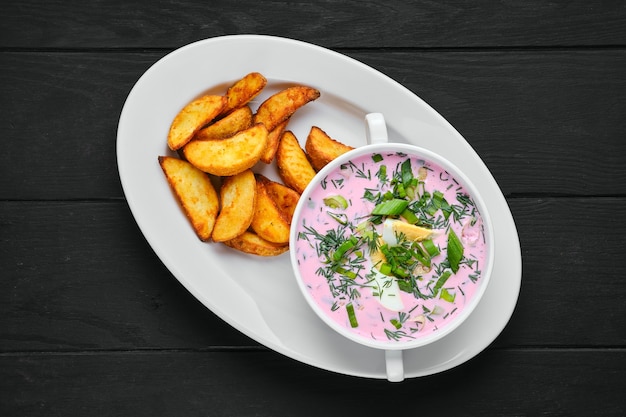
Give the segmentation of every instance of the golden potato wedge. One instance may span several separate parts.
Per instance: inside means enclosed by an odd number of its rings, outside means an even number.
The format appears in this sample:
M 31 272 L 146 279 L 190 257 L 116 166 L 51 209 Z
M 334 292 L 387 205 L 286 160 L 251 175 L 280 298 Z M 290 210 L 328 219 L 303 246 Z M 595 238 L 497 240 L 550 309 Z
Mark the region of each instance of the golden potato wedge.
M 278 182 L 272 181 L 268 179 L 266 185 L 268 189 L 270 196 L 274 201 L 290 223 L 292 219 L 295 209 L 300 197 L 300 194 L 291 188 L 284 185 Z
M 252 124 L 253 114 L 251 108 L 245 104 L 243 107 L 236 109 L 226 116 L 202 128 L 194 135 L 193 140 L 209 140 L 222 139 L 230 137 L 242 130 L 249 128 Z
M 285 130 L 288 123 L 289 119 L 287 119 L 276 126 L 272 131 L 268 133 L 268 143 L 267 147 L 265 151 L 261 157 L 261 161 L 269 165 L 273 160 L 275 156 L 278 146 L 281 137 Z
M 159 156 L 158 161 L 166 177 L 169 184 L 182 207 L 185 214 L 190 221 L 198 237 L 203 241 L 207 241 L 211 236 L 219 210 L 219 202 L 217 193 L 210 180 L 207 174 L 196 168 L 188 162 L 174 157 L 164 156 Z
M 216 117 L 218 116 L 226 104 L 227 100 L 224 96 L 206 95 L 187 104 L 174 118 L 170 126 L 167 139 L 168 145 L 171 150 L 177 150 L 181 148 L 190 141 L 197 131 Z
M 242 78 L 229 87 L 226 93 L 227 103 L 221 113 L 223 115 L 227 114 L 234 110 L 247 104 L 261 92 L 267 83 L 266 78 L 261 74 L 257 72 L 252 72 Z
M 289 242 L 290 224 L 286 216 L 280 209 L 270 194 L 267 184 L 269 180 L 265 177 L 261 175 L 256 176 L 257 197 L 255 211 L 250 227 L 258 235 L 264 239 L 274 243 L 285 244 Z
M 254 118 L 255 123 L 264 123 L 268 130 L 271 131 L 284 121 L 291 117 L 296 110 L 309 102 L 319 98 L 320 92 L 316 89 L 309 87 L 300 85 L 287 88 L 276 93 L 265 100 L 258 108 Z
M 226 245 L 237 250 L 250 254 L 269 257 L 272 256 L 276 256 L 288 251 L 289 247 L 287 244 L 279 244 L 267 241 L 253 232 L 247 231 L 232 240 L 222 242 Z
M 252 221 L 255 212 L 256 198 L 256 182 L 255 177 L 252 171 L 249 169 L 237 174 L 223 179 L 220 190 L 220 211 L 216 220 L 212 234 L 212 240 L 216 242 L 221 242 L 230 240 L 240 235 L 248 229 Z
M 192 164 L 201 170 L 219 176 L 233 176 L 250 168 L 258 162 L 267 145 L 268 137 L 268 132 L 264 125 L 259 123 L 226 139 L 216 140 L 190 141 L 183 149 L 184 157 Z
M 294 134 L 290 131 L 285 131 L 280 140 L 276 155 L 277 166 L 279 174 L 285 185 L 289 186 L 302 195 L 305 188 L 315 175 L 316 173 Z
M 344 144 L 332 138 L 317 126 L 313 126 L 310 131 L 305 144 L 305 150 L 314 169 L 317 171 L 321 170 L 325 165 L 340 155 L 355 148 Z

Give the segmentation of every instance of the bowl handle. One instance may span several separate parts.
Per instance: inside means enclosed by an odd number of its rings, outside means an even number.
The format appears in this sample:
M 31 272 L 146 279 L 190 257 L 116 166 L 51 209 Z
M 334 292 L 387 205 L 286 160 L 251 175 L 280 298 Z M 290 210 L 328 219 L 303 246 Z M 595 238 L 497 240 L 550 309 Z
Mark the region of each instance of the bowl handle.
M 404 380 L 403 354 L 403 350 L 385 350 L 385 356 L 387 379 L 391 382 L 400 382 Z
M 388 139 L 387 130 L 385 120 L 381 113 L 370 113 L 365 116 L 366 126 L 366 136 L 368 144 L 381 143 L 387 143 Z

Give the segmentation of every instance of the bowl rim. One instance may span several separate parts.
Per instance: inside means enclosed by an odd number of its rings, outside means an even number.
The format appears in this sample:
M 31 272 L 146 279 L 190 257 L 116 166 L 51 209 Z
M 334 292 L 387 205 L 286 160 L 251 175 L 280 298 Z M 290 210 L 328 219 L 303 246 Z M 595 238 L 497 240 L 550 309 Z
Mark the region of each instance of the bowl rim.
M 420 146 L 394 142 L 368 144 L 351 150 L 339 156 L 322 168 L 309 183 L 302 193 L 294 211 L 290 231 L 290 260 L 295 279 L 301 292 L 307 303 L 320 319 L 336 332 L 354 342 L 373 348 L 387 350 L 401 350 L 417 348 L 440 340 L 460 326 L 472 313 L 480 302 L 488 286 L 492 274 L 495 256 L 495 246 L 492 222 L 488 209 L 478 187 L 458 167 L 443 156 Z M 304 283 L 298 264 L 296 246 L 301 215 L 312 192 L 319 186 L 322 179 L 341 165 L 351 160 L 364 155 L 384 152 L 391 153 L 401 152 L 410 156 L 432 162 L 449 171 L 452 176 L 459 181 L 471 196 L 479 211 L 483 224 L 487 250 L 486 263 L 482 268 L 480 283 L 473 297 L 457 315 L 442 328 L 415 339 L 401 341 L 368 339 L 337 323 L 317 304 Z

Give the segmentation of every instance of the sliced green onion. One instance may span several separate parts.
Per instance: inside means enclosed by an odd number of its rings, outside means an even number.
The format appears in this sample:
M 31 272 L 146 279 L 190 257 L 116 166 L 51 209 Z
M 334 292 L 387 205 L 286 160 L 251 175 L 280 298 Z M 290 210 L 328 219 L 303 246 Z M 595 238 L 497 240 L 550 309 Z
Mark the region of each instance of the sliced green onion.
M 425 250 L 426 250 L 430 257 L 433 257 L 439 254 L 440 252 L 439 248 L 437 247 L 431 239 L 427 239 L 427 240 L 422 241 L 422 244 Z
M 381 273 L 381 274 L 389 276 L 391 274 L 392 270 L 392 266 L 388 263 L 385 262 L 380 265 L 379 270 Z
M 352 303 L 348 303 L 346 306 L 346 309 L 351 327 L 354 328 L 358 327 L 358 323 Z
M 390 319 L 390 323 L 397 329 L 399 329 L 403 326 L 402 325 L 397 319 L 392 319 L 394 318 Z
M 410 185 L 412 179 L 414 178 L 411 166 L 411 162 L 409 158 L 403 162 L 401 166 L 402 184 L 406 186 Z
M 415 258 L 426 267 L 430 267 L 431 265 L 431 261 L 430 257 L 426 254 L 424 254 L 424 253 L 419 245 L 416 245 L 419 251 L 419 252 L 412 251 L 412 256 Z
M 383 202 L 379 204 L 373 209 L 372 214 L 375 215 L 400 215 L 407 207 L 409 203 L 408 201 L 401 199 L 392 199 Z
M 445 271 L 439 278 L 436 283 L 434 288 L 433 289 L 433 294 L 436 295 L 443 286 L 448 279 L 452 274 L 450 271 Z
M 355 247 L 358 242 L 357 238 L 353 236 L 350 237 L 350 238 L 342 243 L 333 254 L 333 261 L 337 261 L 341 260 L 344 256 L 346 252 Z
M 433 203 L 439 208 L 441 205 L 442 201 L 444 201 L 444 194 L 441 192 L 436 190 L 433 192 L 432 199 Z
M 416 195 L 416 186 L 411 185 L 407 187 L 405 187 L 406 195 L 409 199 L 410 200 L 411 200 L 415 199 Z
M 353 271 L 351 271 L 342 267 L 336 267 L 335 266 L 334 271 L 346 277 L 351 279 L 355 279 L 357 277 L 357 273 Z
M 383 156 L 380 154 L 373 154 L 372 156 L 372 160 L 375 162 L 379 162 L 383 160 Z
M 411 293 L 413 292 L 413 286 L 411 280 L 397 280 L 398 286 L 400 290 L 404 292 Z
M 402 268 L 395 266 L 397 267 L 392 268 L 392 274 L 397 277 L 401 278 L 405 278 L 408 276 L 408 272 L 406 271 Z
M 440 315 L 444 313 L 445 311 L 446 310 L 442 307 L 438 305 L 435 305 L 431 312 L 431 315 Z
M 397 197 L 404 198 L 406 197 L 406 193 L 404 185 L 401 183 L 397 183 L 395 189 L 395 194 Z
M 441 291 L 440 298 L 446 301 L 451 303 L 454 302 L 456 294 L 455 293 L 451 293 L 448 289 L 444 288 Z
M 416 224 L 419 220 L 415 213 L 409 209 L 407 208 L 401 213 L 401 217 L 403 217 L 408 223 L 412 224 Z
M 386 165 L 381 165 L 377 173 L 377 176 L 382 183 L 383 181 L 383 183 L 387 181 L 387 169 Z
M 349 206 L 347 201 L 343 196 L 339 195 L 334 195 L 324 198 L 323 201 L 325 205 L 334 209 L 341 208 L 341 209 L 345 209 Z
M 347 225 L 348 223 L 348 218 L 346 214 L 342 213 L 333 213 L 329 211 L 328 214 L 331 217 L 335 220 L 342 225 Z
M 450 264 L 450 267 L 455 274 L 458 271 L 460 262 L 463 257 L 463 252 L 464 248 L 462 243 L 454 231 L 451 228 L 448 235 L 447 252 L 447 257 Z

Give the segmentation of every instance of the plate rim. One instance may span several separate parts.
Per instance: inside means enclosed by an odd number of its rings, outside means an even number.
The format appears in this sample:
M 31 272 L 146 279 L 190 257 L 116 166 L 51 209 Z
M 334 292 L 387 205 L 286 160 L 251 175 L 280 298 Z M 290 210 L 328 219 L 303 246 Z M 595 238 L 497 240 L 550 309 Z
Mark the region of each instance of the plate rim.
M 376 378 L 386 378 L 384 372 L 363 372 L 358 370 L 338 369 L 331 367 L 319 360 L 315 360 L 289 348 L 278 341 L 253 333 L 241 323 L 234 322 L 227 313 L 216 306 L 204 294 L 199 294 L 197 290 L 186 278 L 168 254 L 161 253 L 144 229 L 137 202 L 132 196 L 132 186 L 128 181 L 130 173 L 128 169 L 124 145 L 126 140 L 124 126 L 128 121 L 129 105 L 140 92 L 141 85 L 156 73 L 164 64 L 198 48 L 205 48 L 226 43 L 255 43 L 279 45 L 302 48 L 320 55 L 330 57 L 345 65 L 360 69 L 394 87 L 397 93 L 404 95 L 404 99 L 418 103 L 425 111 L 429 111 L 449 133 L 456 136 L 488 174 L 492 183 L 497 187 L 500 213 L 505 215 L 506 226 L 511 234 L 507 250 L 515 254 L 508 269 L 512 271 L 509 275 L 509 285 L 513 285 L 514 295 L 509 301 L 507 310 L 502 312 L 503 319 L 490 331 L 490 336 L 473 349 L 454 353 L 448 361 L 433 367 L 426 366 L 407 374 L 407 378 L 429 375 L 447 370 L 473 358 L 495 340 L 509 321 L 516 306 L 521 285 L 521 250 L 516 228 L 509 208 L 499 188 L 484 163 L 467 142 L 442 115 L 437 112 L 418 96 L 385 74 L 355 59 L 323 47 L 298 40 L 267 35 L 229 35 L 205 39 L 190 43 L 169 53 L 157 61 L 144 72 L 131 89 L 120 114 L 116 147 L 118 171 L 126 199 L 135 220 L 152 249 L 176 279 L 197 299 L 211 311 L 230 325 L 254 340 L 286 356 L 319 368 L 348 375 Z M 393 118 L 387 123 L 393 127 Z

